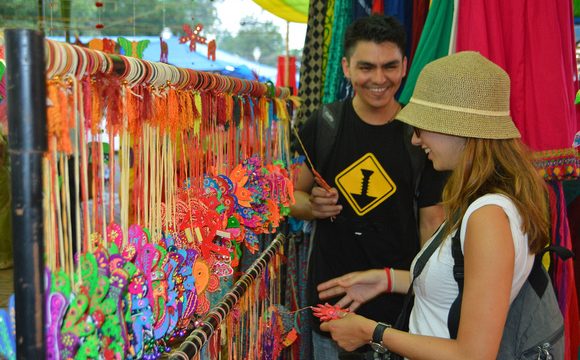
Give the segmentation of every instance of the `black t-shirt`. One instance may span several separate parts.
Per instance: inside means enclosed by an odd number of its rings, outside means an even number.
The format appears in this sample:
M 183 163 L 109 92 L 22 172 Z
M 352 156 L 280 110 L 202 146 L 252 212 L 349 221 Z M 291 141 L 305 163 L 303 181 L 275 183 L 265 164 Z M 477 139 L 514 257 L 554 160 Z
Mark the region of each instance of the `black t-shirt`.
M 354 111 L 351 100 L 346 100 L 343 117 L 330 157 L 326 164 L 316 164 L 316 112 L 305 124 L 301 132 L 301 138 L 314 165 L 328 183 L 339 190 L 339 203 L 344 207 L 341 213 L 333 222 L 328 219 L 318 220 L 310 260 L 307 292 L 309 305 L 321 304 L 316 288 L 319 283 L 353 271 L 387 267 L 399 269 L 408 269 L 419 248 L 419 235 L 414 212 L 413 179 L 410 156 L 404 142 L 409 138 L 404 135 L 406 125 L 396 120 L 380 126 L 370 125 L 362 121 Z M 394 323 L 402 307 L 403 295 L 384 294 L 359 307 L 357 313 L 374 320 Z M 440 179 L 444 175 L 433 170 L 431 162 L 427 160 L 420 187 L 419 208 L 439 203 L 443 183 Z M 318 322 L 312 326 L 318 330 Z M 338 298 L 328 302 L 337 302 Z

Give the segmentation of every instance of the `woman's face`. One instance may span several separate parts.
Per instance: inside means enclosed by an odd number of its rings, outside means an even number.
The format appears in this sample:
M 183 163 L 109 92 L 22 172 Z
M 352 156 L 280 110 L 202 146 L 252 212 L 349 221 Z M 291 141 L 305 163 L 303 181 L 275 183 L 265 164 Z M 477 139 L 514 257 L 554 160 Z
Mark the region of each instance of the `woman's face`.
M 442 171 L 453 170 L 458 164 L 461 158 L 467 138 L 443 134 L 415 128 L 415 132 L 411 140 L 414 146 L 420 146 L 425 152 L 433 164 L 435 170 Z

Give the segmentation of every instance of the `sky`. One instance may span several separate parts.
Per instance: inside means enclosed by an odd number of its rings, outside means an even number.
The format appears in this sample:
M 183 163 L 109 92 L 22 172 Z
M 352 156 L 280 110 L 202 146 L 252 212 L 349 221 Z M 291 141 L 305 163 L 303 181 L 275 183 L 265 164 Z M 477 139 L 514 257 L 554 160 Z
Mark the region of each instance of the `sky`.
M 215 6 L 217 10 L 222 26 L 233 34 L 237 33 L 240 27 L 240 20 L 246 16 L 253 16 L 262 21 L 271 21 L 280 28 L 280 33 L 285 40 L 286 36 L 286 20 L 280 18 L 264 10 L 258 5 L 251 0 L 224 0 L 220 2 L 216 1 Z M 303 47 L 307 26 L 306 24 L 290 23 L 289 44 L 289 49 L 302 49 Z

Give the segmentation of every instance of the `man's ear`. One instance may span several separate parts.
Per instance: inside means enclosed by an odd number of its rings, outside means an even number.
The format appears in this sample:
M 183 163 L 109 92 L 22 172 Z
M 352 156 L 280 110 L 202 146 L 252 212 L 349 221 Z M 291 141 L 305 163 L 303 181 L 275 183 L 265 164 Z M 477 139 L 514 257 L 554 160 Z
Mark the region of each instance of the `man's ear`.
M 348 79 L 350 79 L 349 66 L 349 62 L 346 57 L 343 57 L 342 60 L 342 67 L 344 76 Z
M 404 78 L 407 74 L 407 58 L 405 55 L 403 58 L 403 64 L 402 62 L 403 68 L 403 76 Z

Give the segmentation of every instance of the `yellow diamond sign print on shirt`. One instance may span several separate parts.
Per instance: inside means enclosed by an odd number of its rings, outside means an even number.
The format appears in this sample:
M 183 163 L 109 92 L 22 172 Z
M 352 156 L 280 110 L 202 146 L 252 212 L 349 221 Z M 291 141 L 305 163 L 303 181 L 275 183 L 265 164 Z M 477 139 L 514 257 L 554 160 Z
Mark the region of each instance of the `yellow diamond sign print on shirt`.
M 347 200 L 357 214 L 361 216 L 372 210 L 396 192 L 396 185 L 389 176 L 372 153 L 367 153 L 336 176 L 335 182 L 342 194 Z

